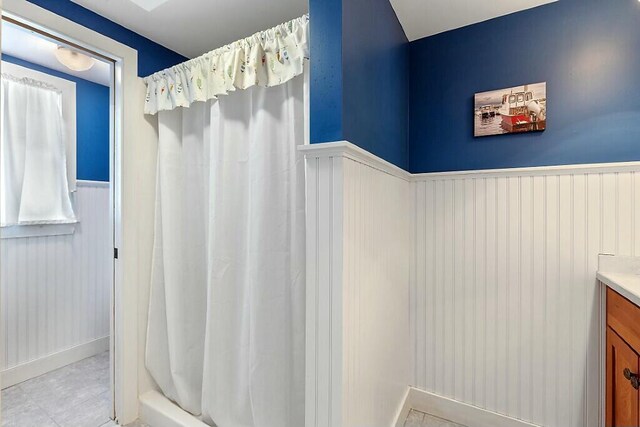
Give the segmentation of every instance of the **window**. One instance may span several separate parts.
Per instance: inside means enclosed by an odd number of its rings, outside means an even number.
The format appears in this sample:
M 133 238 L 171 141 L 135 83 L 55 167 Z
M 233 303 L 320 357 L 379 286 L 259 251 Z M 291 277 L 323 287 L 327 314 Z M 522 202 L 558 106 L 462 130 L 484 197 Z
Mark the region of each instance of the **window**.
M 69 193 L 75 189 L 75 83 L 19 66 L 3 62 L 2 89 L 2 143 L 0 149 L 0 218 L 1 234 L 3 238 L 74 233 L 73 224 L 77 222 Z

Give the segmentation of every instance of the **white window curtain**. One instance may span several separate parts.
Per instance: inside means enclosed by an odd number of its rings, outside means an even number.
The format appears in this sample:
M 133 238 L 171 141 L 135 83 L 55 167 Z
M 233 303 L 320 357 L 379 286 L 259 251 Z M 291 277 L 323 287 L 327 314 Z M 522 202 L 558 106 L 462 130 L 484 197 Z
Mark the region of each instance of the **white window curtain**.
M 72 206 L 68 187 L 66 153 L 64 138 L 61 93 L 45 83 L 26 78 L 19 79 L 9 75 L 2 74 L 2 140 L 0 146 L 0 226 L 4 227 L 20 225 L 49 224 L 65 224 L 77 222 Z
M 256 86 L 219 99 L 159 113 L 159 142 L 154 252 L 146 354 L 146 366 L 165 395 L 209 424 L 221 427 L 299 427 L 304 425 L 304 289 L 305 284 L 304 161 L 296 149 L 304 143 L 304 78 L 300 76 L 278 86 L 267 88 Z

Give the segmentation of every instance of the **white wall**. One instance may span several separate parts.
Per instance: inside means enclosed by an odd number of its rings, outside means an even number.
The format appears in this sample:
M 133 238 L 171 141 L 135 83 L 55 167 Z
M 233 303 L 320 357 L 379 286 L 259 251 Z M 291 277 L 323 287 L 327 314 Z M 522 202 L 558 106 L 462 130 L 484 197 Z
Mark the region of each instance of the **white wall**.
M 0 273 L 3 350 L 3 388 L 12 384 L 4 379 L 6 371 L 80 345 L 109 336 L 110 302 L 112 278 L 112 248 L 109 225 L 109 185 L 78 181 L 78 189 L 75 198 L 76 213 L 80 221 L 72 235 L 3 239 L 0 245 Z M 103 345 L 94 348 L 107 348 Z
M 376 158 L 348 143 L 313 144 L 304 148 L 307 160 L 307 300 L 306 427 L 391 426 L 401 405 L 410 380 L 409 289 L 411 220 L 406 216 L 412 210 L 411 185 L 405 172 Z
M 411 223 L 406 215 L 411 205 L 410 182 L 349 158 L 344 164 L 344 270 L 343 295 L 344 355 L 343 366 L 345 391 L 344 426 L 392 426 L 407 389 L 407 379 L 410 375 L 409 308 L 410 243 Z
M 601 405 L 599 320 L 600 297 L 595 278 L 599 253 L 640 256 L 640 167 L 637 163 L 586 167 L 559 167 L 477 173 L 454 173 L 417 176 L 413 185 L 416 199 L 415 266 L 412 276 L 412 330 L 415 360 L 412 384 L 422 389 L 516 418 L 549 427 L 594 426 L 599 424 Z

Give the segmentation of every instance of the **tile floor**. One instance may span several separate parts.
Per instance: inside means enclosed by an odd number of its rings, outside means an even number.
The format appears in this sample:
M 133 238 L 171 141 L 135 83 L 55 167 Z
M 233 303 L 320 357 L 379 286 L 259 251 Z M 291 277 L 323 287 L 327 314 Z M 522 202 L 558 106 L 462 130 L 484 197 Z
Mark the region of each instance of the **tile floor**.
M 110 418 L 109 353 L 105 352 L 96 356 L 88 358 L 6 389 L 2 391 L 2 427 L 103 427 L 118 426 Z M 144 427 L 143 423 L 132 424 L 132 427 Z
M 465 427 L 458 424 L 439 418 L 430 415 L 416 410 L 411 410 L 405 422 L 404 427 Z
M 2 427 L 116 427 L 116 423 L 109 419 L 110 403 L 109 370 L 109 354 L 105 352 L 11 387 L 2 391 Z M 403 427 L 464 427 L 449 421 L 441 419 L 419 411 L 411 410 Z M 126 427 L 149 427 L 142 423 L 136 422 Z

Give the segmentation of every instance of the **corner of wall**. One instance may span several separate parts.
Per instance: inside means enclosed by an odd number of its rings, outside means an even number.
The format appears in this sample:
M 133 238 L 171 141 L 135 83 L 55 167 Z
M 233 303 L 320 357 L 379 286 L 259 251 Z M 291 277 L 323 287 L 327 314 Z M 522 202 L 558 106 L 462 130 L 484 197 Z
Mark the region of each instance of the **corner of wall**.
M 306 427 L 392 426 L 411 379 L 410 359 L 409 285 L 411 241 L 411 223 L 406 220 L 411 206 L 411 186 L 408 174 L 399 168 L 349 143 L 343 141 L 304 147 L 307 167 L 307 342 Z

